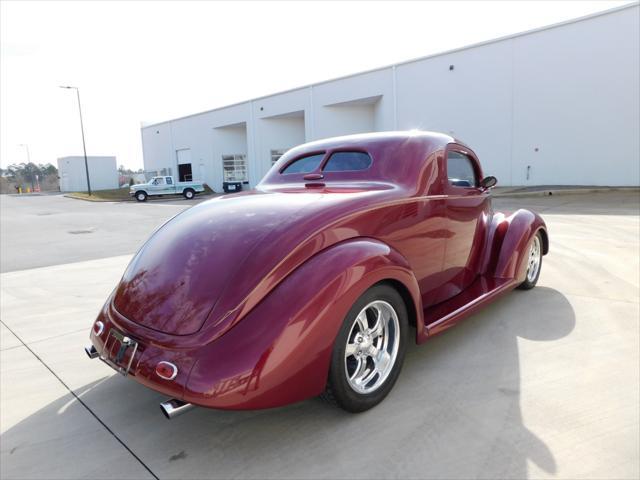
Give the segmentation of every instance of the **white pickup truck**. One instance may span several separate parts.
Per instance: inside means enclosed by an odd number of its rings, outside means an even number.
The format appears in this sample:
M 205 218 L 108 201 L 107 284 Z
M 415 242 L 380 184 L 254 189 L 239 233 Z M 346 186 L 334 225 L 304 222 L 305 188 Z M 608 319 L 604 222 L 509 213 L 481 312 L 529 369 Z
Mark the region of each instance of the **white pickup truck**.
M 173 176 L 157 176 L 152 178 L 147 183 L 141 184 L 135 184 L 130 187 L 130 195 L 140 202 L 146 201 L 148 196 L 175 195 L 182 195 L 187 199 L 192 199 L 196 194 L 205 190 L 203 184 L 198 182 L 175 182 Z

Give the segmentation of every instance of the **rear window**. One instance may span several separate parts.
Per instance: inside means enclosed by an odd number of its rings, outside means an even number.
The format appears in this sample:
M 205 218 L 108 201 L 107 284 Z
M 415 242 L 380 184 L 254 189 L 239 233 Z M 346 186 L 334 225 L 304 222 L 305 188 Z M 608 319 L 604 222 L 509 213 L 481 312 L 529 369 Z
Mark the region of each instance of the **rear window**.
M 300 173 L 308 173 L 313 171 L 317 169 L 320 163 L 324 156 L 324 153 L 300 158 L 294 161 L 287 166 L 281 173 L 285 174 Z
M 365 170 L 369 168 L 372 162 L 372 160 L 368 153 L 360 152 L 336 152 L 331 155 L 324 168 L 323 171 L 328 172 L 351 171 Z

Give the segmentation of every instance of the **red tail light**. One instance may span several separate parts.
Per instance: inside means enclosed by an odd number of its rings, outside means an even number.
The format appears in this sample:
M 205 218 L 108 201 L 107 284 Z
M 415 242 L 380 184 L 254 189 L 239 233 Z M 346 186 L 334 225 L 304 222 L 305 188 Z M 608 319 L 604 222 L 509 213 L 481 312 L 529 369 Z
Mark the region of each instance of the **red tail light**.
M 157 365 L 155 369 L 156 374 L 160 377 L 167 380 L 173 380 L 177 375 L 178 371 L 177 367 L 173 364 L 169 362 L 165 361 L 160 361 Z
M 104 325 L 103 322 L 99 321 L 96 321 L 93 327 L 93 331 L 96 336 L 100 336 L 102 333 L 104 329 Z

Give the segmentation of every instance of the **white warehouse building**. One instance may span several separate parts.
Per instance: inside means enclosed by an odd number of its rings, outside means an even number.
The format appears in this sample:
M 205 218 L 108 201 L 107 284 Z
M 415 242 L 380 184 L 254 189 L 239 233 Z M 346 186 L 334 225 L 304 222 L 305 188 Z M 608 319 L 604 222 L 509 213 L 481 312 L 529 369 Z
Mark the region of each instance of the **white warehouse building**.
M 119 187 L 117 165 L 115 156 L 87 156 L 87 162 L 89 173 L 89 178 L 91 189 L 96 191 L 101 190 L 116 189 Z M 57 158 L 58 170 L 58 174 L 60 181 L 60 190 L 63 192 L 87 191 L 87 176 L 84 156 L 69 156 Z
M 638 3 L 559 24 L 338 79 L 327 81 L 172 120 L 142 127 L 142 138 L 145 170 L 177 175 L 182 180 L 202 180 L 218 192 L 226 181 L 242 181 L 249 187 L 255 186 L 284 151 L 305 141 L 354 133 L 416 129 L 438 131 L 453 135 L 476 151 L 486 174 L 496 175 L 501 186 L 575 185 L 640 186 L 640 13 Z

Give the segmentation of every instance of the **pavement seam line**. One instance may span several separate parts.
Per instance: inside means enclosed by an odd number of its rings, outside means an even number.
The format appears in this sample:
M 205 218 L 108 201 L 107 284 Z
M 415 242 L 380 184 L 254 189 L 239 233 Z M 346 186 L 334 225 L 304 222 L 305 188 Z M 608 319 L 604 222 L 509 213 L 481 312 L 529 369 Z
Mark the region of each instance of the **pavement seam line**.
M 28 344 L 32 345 L 37 343 L 41 343 L 49 340 L 66 336 L 70 335 L 84 331 L 86 331 L 86 328 L 81 328 L 83 329 L 79 329 L 52 336 L 43 338 L 36 340 L 33 341 Z M 15 345 L 15 346 L 4 348 L 0 348 L 0 351 L 4 351 L 12 349 L 21 347 L 23 345 Z
M 13 334 L 32 355 L 53 375 L 69 392 L 112 436 L 138 461 L 141 466 L 145 468 L 154 479 L 159 480 L 159 478 L 118 436 L 115 432 L 108 427 L 105 422 L 101 420 L 97 414 L 61 379 L 24 341 L 3 321 L 0 319 L 0 323 L 6 327 L 9 332 Z

